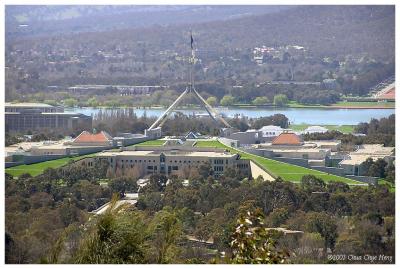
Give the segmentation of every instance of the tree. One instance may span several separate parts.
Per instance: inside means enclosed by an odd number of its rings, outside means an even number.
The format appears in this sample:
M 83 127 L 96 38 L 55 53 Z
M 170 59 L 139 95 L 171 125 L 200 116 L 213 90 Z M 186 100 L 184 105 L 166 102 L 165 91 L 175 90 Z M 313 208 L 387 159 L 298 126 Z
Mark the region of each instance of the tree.
M 213 96 L 211 96 L 206 99 L 208 100 L 206 100 L 209 105 L 214 106 L 217 104 L 217 98 Z
M 202 178 L 207 178 L 211 175 L 213 175 L 213 171 L 214 172 L 210 163 L 208 162 L 209 163 L 201 164 L 199 167 L 199 171 L 198 171 L 199 173 Z
M 99 102 L 98 102 L 96 97 L 94 96 L 90 98 L 89 98 L 86 103 L 88 105 L 86 106 L 93 107 L 97 107 L 99 104 Z
M 260 97 L 256 97 L 253 101 L 252 103 L 255 105 L 264 105 L 270 102 L 268 98 L 264 96 Z
M 289 213 L 287 209 L 285 208 L 276 208 L 270 213 L 269 217 L 268 217 L 271 223 L 272 227 L 278 227 L 283 224 L 285 223 L 285 222 L 289 217 Z
M 321 179 L 313 175 L 306 175 L 302 177 L 301 182 L 301 186 L 305 191 L 310 192 L 322 192 L 326 190 L 326 183 Z
M 256 210 L 255 212 L 247 212 L 246 215 L 240 217 L 237 223 L 236 229 L 232 235 L 232 239 L 230 243 L 232 254 L 230 261 L 230 263 L 239 264 L 280 264 L 285 263 L 288 257 L 287 251 L 277 250 L 273 232 L 265 227 L 263 220 L 264 216 L 260 211 Z
M 75 99 L 73 98 L 69 98 L 64 100 L 64 105 L 68 107 L 75 107 L 78 103 L 79 102 Z
M 109 185 L 108 185 L 114 193 L 115 192 L 117 193 L 121 196 L 119 197 L 124 197 L 126 192 L 128 191 L 135 192 L 137 191 L 137 187 L 136 180 L 130 178 L 124 177 L 121 177 L 110 180 Z
M 387 165 L 386 161 L 383 159 L 379 159 L 375 161 L 374 161 L 367 171 L 367 175 L 375 177 L 384 178 L 385 176 L 385 168 Z
M 154 258 L 154 262 L 159 264 L 175 262 L 177 261 L 177 257 L 180 251 L 178 244 L 181 238 L 182 234 L 182 226 L 179 220 L 176 215 L 171 208 L 167 207 L 160 211 L 157 212 L 149 226 L 149 233 L 152 239 L 152 261 Z
M 235 100 L 236 99 L 232 96 L 230 95 L 226 95 L 221 99 L 220 104 L 223 106 L 230 106 L 234 104 Z
M 124 207 L 117 207 L 116 203 L 118 199 L 115 195 L 110 205 L 105 214 L 99 216 L 90 230 L 83 233 L 80 243 L 72 258 L 73 262 L 81 264 L 110 264 L 133 263 L 147 263 L 148 261 L 146 254 L 147 250 L 147 244 L 146 240 L 147 234 L 143 215 L 136 211 L 123 214 L 117 213 Z
M 350 215 L 352 210 L 351 207 L 350 203 L 349 203 L 344 195 L 340 194 L 332 194 L 328 203 L 328 210 L 332 213 L 337 215 L 342 216 Z
M 337 231 L 337 226 L 335 222 L 334 218 L 323 212 L 313 212 L 308 214 L 308 218 L 307 220 L 306 227 L 307 231 L 319 233 L 324 239 L 324 253 L 327 253 L 327 249 L 328 247 L 332 249 L 334 248 L 336 240 L 338 236 Z
M 289 119 L 283 114 L 273 114 L 275 115 L 264 117 L 256 118 L 252 124 L 252 127 L 256 129 L 259 129 L 264 126 L 271 125 L 279 126 L 282 128 L 288 128 Z
M 328 190 L 330 193 L 339 192 L 348 192 L 350 189 L 349 185 L 343 182 L 341 182 L 329 181 L 327 186 Z
M 274 105 L 280 107 L 286 106 L 288 103 L 288 99 L 286 95 L 282 94 L 279 94 L 274 96 Z

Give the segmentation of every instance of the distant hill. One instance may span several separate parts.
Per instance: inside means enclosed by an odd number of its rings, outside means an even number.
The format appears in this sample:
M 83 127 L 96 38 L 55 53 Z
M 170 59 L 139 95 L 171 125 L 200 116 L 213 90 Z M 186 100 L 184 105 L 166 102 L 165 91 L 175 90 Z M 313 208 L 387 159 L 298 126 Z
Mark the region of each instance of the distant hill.
M 195 6 L 172 5 L 166 6 L 135 6 L 131 5 L 125 6 L 118 5 L 112 6 L 93 6 L 77 5 L 73 6 L 63 5 L 61 6 L 6 6 L 6 34 L 8 38 L 32 36 L 41 36 L 48 35 L 83 32 L 94 32 L 119 29 L 145 27 L 160 25 L 164 26 L 188 23 L 195 23 L 230 19 L 262 14 L 277 12 L 291 8 L 290 6 Z
M 252 47 L 256 45 L 282 45 L 293 44 L 307 47 L 315 54 L 327 56 L 331 55 L 366 54 L 379 59 L 394 60 L 395 52 L 395 11 L 394 6 L 302 6 L 297 8 L 284 11 L 278 13 L 247 17 L 227 22 L 215 22 L 203 24 L 193 27 L 198 33 L 200 41 L 207 40 L 204 45 L 210 44 L 210 46 L 226 45 L 235 48 L 241 48 Z
M 196 9 L 191 8 L 187 11 L 156 11 L 165 15 L 165 21 L 171 12 L 182 14 L 180 18 L 175 18 L 175 22 L 179 21 L 183 22 L 190 21 L 190 23 L 181 23 L 176 25 L 156 26 L 149 24 L 145 27 L 79 34 L 68 37 L 64 34 L 58 34 L 57 40 L 49 39 L 51 43 L 55 42 L 75 39 L 82 43 L 88 43 L 100 46 L 114 44 L 132 44 L 136 42 L 146 42 L 148 51 L 154 51 L 168 49 L 179 51 L 187 51 L 189 30 L 193 28 L 196 46 L 204 50 L 215 50 L 221 55 L 226 51 L 249 49 L 262 45 L 275 46 L 292 44 L 306 47 L 313 55 L 318 57 L 356 55 L 366 55 L 382 61 L 394 61 L 395 53 L 395 11 L 394 6 L 301 6 L 278 11 L 273 13 L 258 15 L 254 15 L 232 19 L 228 19 L 228 13 L 245 14 L 246 7 L 232 6 L 229 12 L 224 8 L 213 7 L 214 12 L 208 12 L 206 7 L 198 10 L 199 16 L 190 20 L 184 17 L 196 12 Z M 198 23 L 202 14 L 210 14 L 207 18 L 211 20 L 218 13 L 217 10 L 224 14 L 225 21 L 217 21 Z M 138 13 L 137 17 L 145 17 L 147 13 Z M 114 19 L 122 18 L 121 14 Z M 6 28 L 9 35 L 12 31 Z M 266 12 L 269 8 L 261 9 Z M 95 26 L 97 21 L 92 21 Z M 131 16 L 129 12 L 125 16 Z M 168 18 L 171 23 L 172 18 Z

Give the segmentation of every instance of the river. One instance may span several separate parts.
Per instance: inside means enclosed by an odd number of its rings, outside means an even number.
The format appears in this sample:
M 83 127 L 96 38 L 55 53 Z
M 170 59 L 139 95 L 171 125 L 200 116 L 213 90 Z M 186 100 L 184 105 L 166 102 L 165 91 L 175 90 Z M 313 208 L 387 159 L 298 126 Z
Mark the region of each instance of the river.
M 344 109 L 302 108 L 230 108 L 222 107 L 216 109 L 221 113 L 228 117 L 233 117 L 236 115 L 243 115 L 251 118 L 255 118 L 264 116 L 268 116 L 279 113 L 286 115 L 291 124 L 300 124 L 304 123 L 316 125 L 355 125 L 361 122 L 368 122 L 373 118 L 379 119 L 395 113 L 395 109 Z M 65 112 L 76 112 L 91 116 L 97 114 L 101 109 L 103 113 L 107 113 L 126 108 L 96 108 L 84 107 L 82 108 L 66 108 Z M 154 116 L 158 117 L 166 110 L 163 108 L 135 108 L 134 111 L 138 117 L 142 116 L 145 112 L 148 117 Z M 188 114 L 205 114 L 206 111 L 198 109 L 179 109 L 178 111 Z

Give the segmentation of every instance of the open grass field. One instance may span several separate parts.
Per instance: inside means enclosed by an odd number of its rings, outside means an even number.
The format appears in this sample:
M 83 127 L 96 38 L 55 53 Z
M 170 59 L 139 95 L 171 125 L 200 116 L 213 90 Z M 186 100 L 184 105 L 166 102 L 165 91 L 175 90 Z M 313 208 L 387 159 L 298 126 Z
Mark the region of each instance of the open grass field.
M 322 179 L 326 182 L 332 181 L 336 181 L 343 182 L 349 184 L 361 184 L 360 182 L 334 175 L 315 170 L 302 167 L 281 162 L 240 151 L 236 149 L 228 147 L 224 145 L 218 141 L 202 141 L 196 144 L 196 146 L 201 147 L 208 147 L 225 148 L 232 152 L 237 153 L 241 155 L 243 159 L 251 159 L 263 168 L 273 176 L 276 177 L 280 177 L 285 180 L 297 183 L 300 182 L 302 177 L 309 174 L 314 175 Z
M 395 102 L 374 102 L 370 101 L 366 102 L 359 102 L 347 101 L 344 101 L 333 104 L 332 103 L 331 107 L 339 107 L 358 108 L 395 108 Z
M 33 164 L 26 165 L 26 164 L 12 167 L 5 169 L 5 172 L 13 176 L 13 177 L 17 177 L 25 173 L 29 173 L 32 176 L 36 176 L 42 174 L 45 169 L 50 168 L 58 168 L 63 166 L 69 163 L 69 161 L 75 161 L 89 157 L 93 156 L 95 154 L 87 154 L 89 155 L 85 155 L 73 157 L 67 157 L 54 160 L 47 161 Z
M 197 141 L 195 146 L 198 147 L 211 147 L 222 148 L 226 148 L 226 146 L 221 143 L 220 142 L 215 140 L 216 141 L 211 140 L 209 141 Z
M 146 141 L 138 144 L 132 145 L 135 146 L 161 146 L 167 141 L 163 140 L 148 140 L 150 141 Z
M 369 101 L 365 102 L 349 101 L 341 101 L 334 104 L 328 105 L 311 104 L 309 105 L 301 104 L 295 101 L 289 101 L 288 106 L 288 107 L 295 108 L 395 108 L 395 102 L 377 102 Z
M 335 130 L 339 131 L 343 133 L 352 133 L 354 130 L 355 126 L 353 125 L 318 125 L 326 128 L 329 130 Z M 289 128 L 294 130 L 295 131 L 302 131 L 306 129 L 308 127 L 313 125 L 310 124 L 293 124 L 289 126 Z
M 165 142 L 165 140 L 148 140 L 150 141 L 145 141 L 140 143 L 125 147 L 126 149 L 130 149 L 135 147 L 136 146 L 162 146 Z

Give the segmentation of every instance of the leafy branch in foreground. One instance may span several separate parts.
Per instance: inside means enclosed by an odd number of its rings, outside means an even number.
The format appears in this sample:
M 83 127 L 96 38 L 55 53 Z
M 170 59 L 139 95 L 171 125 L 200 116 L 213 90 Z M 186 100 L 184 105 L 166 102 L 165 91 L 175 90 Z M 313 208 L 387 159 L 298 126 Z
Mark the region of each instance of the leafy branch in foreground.
M 274 232 L 265 227 L 264 220 L 264 215 L 259 211 L 257 210 L 254 212 L 247 211 L 247 213 L 239 218 L 236 228 L 232 236 L 232 240 L 230 244 L 232 251 L 232 256 L 231 263 L 240 264 L 279 264 L 286 263 L 289 255 L 286 251 L 277 250 L 273 234 Z

